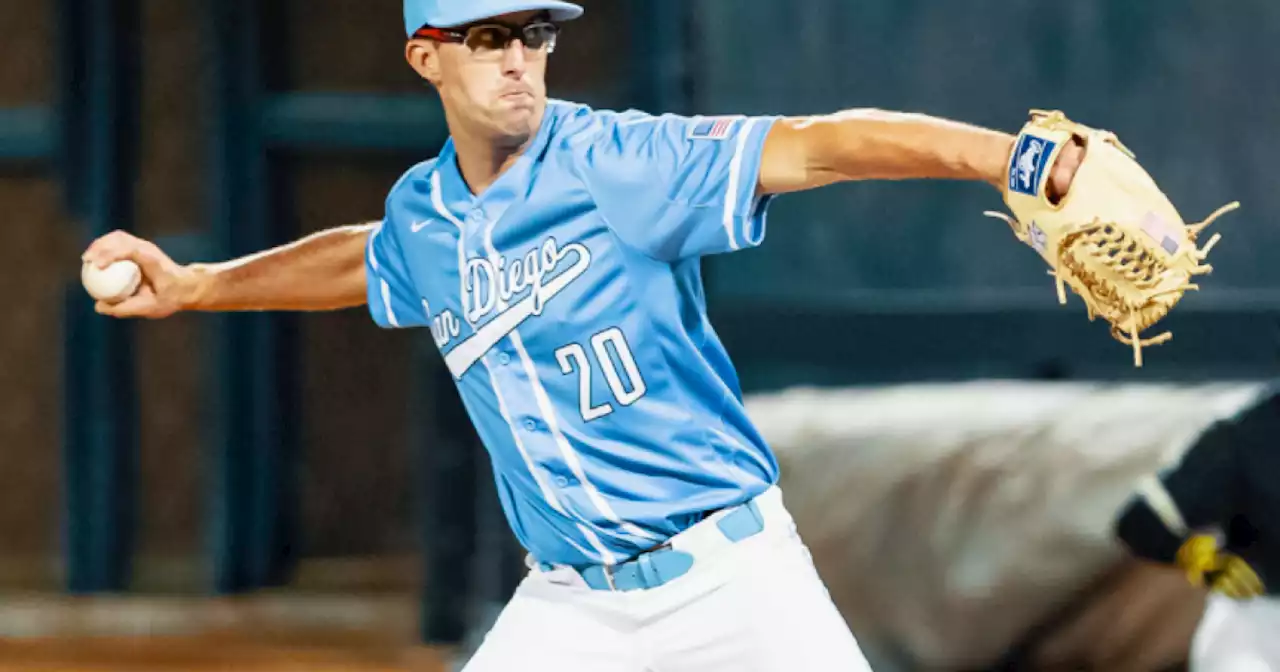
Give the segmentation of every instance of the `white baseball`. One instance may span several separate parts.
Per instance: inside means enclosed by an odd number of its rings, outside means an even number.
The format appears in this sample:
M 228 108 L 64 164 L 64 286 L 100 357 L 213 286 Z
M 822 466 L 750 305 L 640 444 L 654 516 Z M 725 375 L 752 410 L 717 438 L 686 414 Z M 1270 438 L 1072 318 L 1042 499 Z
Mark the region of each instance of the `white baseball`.
M 85 263 L 82 268 L 81 277 L 82 283 L 86 290 L 93 298 L 110 303 L 116 303 L 128 298 L 136 292 L 142 280 L 141 270 L 135 262 L 128 260 L 121 260 L 110 264 L 105 268 L 98 268 L 94 263 Z

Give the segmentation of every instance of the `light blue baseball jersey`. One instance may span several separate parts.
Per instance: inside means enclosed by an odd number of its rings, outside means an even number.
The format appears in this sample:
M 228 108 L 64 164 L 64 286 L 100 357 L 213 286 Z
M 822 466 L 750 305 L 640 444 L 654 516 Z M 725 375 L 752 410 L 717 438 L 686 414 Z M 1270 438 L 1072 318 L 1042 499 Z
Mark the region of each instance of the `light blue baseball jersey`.
M 383 224 L 370 236 L 366 259 L 369 310 L 379 326 L 394 328 L 429 326 L 491 459 L 501 501 L 515 535 L 538 562 L 573 565 L 620 562 L 657 545 L 701 519 L 706 512 L 744 502 L 778 481 L 777 461 L 746 414 L 736 373 L 706 315 L 699 257 L 757 246 L 763 240 L 769 199 L 755 196 L 763 143 L 774 117 L 706 118 L 605 111 L 553 100 L 529 149 L 481 195 L 473 195 L 458 170 L 451 140 L 437 157 L 408 170 L 389 193 Z

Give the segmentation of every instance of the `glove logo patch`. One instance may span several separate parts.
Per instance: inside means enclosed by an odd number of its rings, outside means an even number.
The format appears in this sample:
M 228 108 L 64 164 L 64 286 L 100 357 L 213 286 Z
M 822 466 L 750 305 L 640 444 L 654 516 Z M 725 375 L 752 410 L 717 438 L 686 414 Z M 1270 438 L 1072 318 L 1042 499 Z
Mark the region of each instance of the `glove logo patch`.
M 1028 135 L 1023 135 L 1013 156 L 1013 164 L 1009 173 L 1009 190 L 1016 192 L 1034 196 L 1038 193 L 1040 183 L 1050 156 L 1056 146 L 1054 142 Z

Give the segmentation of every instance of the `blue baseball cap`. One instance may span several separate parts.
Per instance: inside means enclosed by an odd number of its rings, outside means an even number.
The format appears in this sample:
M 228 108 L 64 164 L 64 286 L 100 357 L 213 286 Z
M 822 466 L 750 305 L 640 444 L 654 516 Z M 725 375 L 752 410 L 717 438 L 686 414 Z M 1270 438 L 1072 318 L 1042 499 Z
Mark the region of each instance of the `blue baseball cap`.
M 575 4 L 558 0 L 404 0 L 404 12 L 406 32 L 410 37 L 423 26 L 439 28 L 451 28 L 510 13 L 541 10 L 550 12 L 552 21 L 565 21 L 575 19 L 583 14 L 583 8 Z

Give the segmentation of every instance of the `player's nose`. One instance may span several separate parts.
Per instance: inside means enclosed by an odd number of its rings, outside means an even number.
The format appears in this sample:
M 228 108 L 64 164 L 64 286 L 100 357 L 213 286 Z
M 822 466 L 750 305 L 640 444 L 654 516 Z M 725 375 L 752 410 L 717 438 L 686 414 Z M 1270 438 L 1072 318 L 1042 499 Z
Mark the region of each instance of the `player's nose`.
M 524 74 L 527 65 L 527 61 L 523 41 L 519 39 L 513 39 L 507 46 L 504 52 L 503 59 L 503 67 L 505 73 L 512 75 L 520 76 Z

